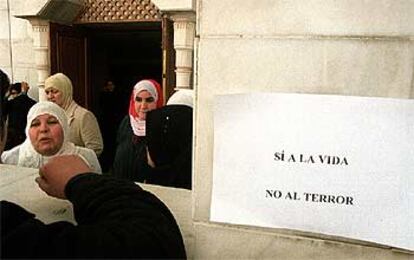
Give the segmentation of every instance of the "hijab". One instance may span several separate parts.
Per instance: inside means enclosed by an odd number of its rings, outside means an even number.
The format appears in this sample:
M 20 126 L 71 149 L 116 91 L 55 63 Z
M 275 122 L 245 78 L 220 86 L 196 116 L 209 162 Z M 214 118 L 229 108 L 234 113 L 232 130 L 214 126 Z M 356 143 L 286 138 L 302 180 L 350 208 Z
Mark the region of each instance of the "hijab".
M 140 91 L 147 90 L 154 99 L 156 103 L 156 108 L 159 108 L 163 106 L 163 98 L 162 94 L 161 87 L 155 80 L 149 79 L 147 80 L 141 80 L 135 85 L 131 94 L 130 101 L 129 110 L 130 124 L 132 128 L 134 135 L 139 136 L 145 136 L 145 124 L 146 126 L 145 120 L 140 120 L 136 111 L 135 110 L 135 98 Z
M 55 103 L 47 101 L 35 103 L 29 111 L 27 117 L 27 124 L 25 130 L 26 136 L 26 140 L 18 147 L 19 149 L 17 165 L 25 167 L 35 168 L 39 168 L 55 155 L 74 154 L 78 155 L 96 172 L 101 172 L 101 170 L 95 154 L 92 150 L 85 148 L 75 146 L 73 143 L 68 141 L 68 136 L 69 130 L 68 121 L 64 110 Z M 31 123 L 37 116 L 48 114 L 54 116 L 58 121 L 63 131 L 63 142 L 61 147 L 56 154 L 49 156 L 45 156 L 38 153 L 34 148 L 30 140 L 29 133 Z
M 70 104 L 72 103 L 73 99 L 73 88 L 71 80 L 64 74 L 62 73 L 57 73 L 45 79 L 45 85 L 44 89 L 45 91 L 50 88 L 54 88 L 58 90 L 62 93 L 63 103 L 63 110 L 67 110 Z
M 193 108 L 194 100 L 194 90 L 192 89 L 178 89 L 168 100 L 167 105 L 185 105 L 190 107 Z
M 182 188 L 191 189 L 192 172 L 192 138 L 193 116 L 193 109 L 188 105 L 168 105 L 161 108 L 150 111 L 147 115 L 147 148 L 151 158 L 156 167 L 152 169 L 153 173 L 149 175 L 148 183 Z

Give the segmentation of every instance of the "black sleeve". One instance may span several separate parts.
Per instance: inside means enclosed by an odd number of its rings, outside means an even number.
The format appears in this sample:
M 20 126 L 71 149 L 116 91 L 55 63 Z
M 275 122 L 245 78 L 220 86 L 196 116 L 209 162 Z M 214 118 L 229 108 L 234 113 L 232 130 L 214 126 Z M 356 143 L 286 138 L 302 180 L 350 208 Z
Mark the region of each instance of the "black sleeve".
M 20 225 L 28 220 L 32 219 L 36 216 L 21 207 L 11 202 L 7 201 L 0 201 L 1 223 L 1 237 L 3 238 L 8 236 Z
M 47 225 L 34 218 L 36 216 L 21 207 L 13 203 L 6 201 L 0 201 L 1 225 L 1 251 L 0 249 L 1 259 L 14 258 L 42 258 L 56 256 L 57 248 L 48 249 L 53 243 L 58 244 L 62 244 L 54 240 L 59 236 L 61 230 L 67 230 L 73 228 L 73 224 L 66 222 L 57 222 L 53 224 Z
M 53 233 L 49 230 L 45 232 L 50 236 L 47 247 L 36 251 L 38 257 L 78 257 L 87 258 L 91 257 L 108 258 L 118 258 L 122 257 L 137 258 L 186 258 L 182 236 L 173 216 L 165 205 L 153 195 L 143 190 L 138 186 L 131 182 L 95 174 L 84 174 L 75 177 L 68 184 L 65 191 L 67 197 L 73 204 L 77 226 L 59 223 L 48 225 L 39 226 L 39 230 L 43 229 L 53 229 Z
M 176 157 L 173 163 L 160 166 L 156 166 L 155 168 L 150 168 L 147 175 L 147 183 L 165 186 L 180 188 L 188 189 L 192 190 L 192 169 L 191 158 L 189 159 L 187 153 L 182 153 Z M 189 149 L 191 152 L 191 147 Z

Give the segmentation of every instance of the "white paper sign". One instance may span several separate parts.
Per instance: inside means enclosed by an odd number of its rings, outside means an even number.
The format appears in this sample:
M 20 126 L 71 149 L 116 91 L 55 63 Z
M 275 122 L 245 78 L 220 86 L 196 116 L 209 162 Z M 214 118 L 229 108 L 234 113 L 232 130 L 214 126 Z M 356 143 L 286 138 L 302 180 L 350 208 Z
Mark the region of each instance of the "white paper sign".
M 414 100 L 321 95 L 259 93 L 234 95 L 217 96 L 215 100 L 214 123 L 214 164 L 211 212 L 211 221 L 255 226 L 292 229 L 363 240 L 414 251 Z

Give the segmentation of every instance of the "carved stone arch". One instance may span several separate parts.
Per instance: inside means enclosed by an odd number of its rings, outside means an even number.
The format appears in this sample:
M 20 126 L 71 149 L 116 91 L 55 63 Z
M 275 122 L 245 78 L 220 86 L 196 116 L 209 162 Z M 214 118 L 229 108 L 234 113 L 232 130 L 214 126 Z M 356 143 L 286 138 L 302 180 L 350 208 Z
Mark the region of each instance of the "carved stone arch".
M 77 18 L 73 23 L 77 24 L 92 23 L 128 22 L 140 22 L 161 21 L 162 17 L 162 14 L 158 8 L 149 0 L 110 0 L 112 1 L 104 0 L 86 0 L 84 8 Z

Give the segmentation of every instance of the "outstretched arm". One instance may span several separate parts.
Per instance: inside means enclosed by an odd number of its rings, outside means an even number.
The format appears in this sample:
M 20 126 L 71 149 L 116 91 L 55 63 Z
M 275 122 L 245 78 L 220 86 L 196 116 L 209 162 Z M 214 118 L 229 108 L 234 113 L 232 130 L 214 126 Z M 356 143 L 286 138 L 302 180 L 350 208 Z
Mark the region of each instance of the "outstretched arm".
M 47 225 L 32 222 L 31 234 L 42 234 L 38 238 L 25 241 L 33 245 L 25 247 L 34 252 L 34 256 L 43 257 L 103 257 L 117 258 L 121 257 L 148 258 L 185 258 L 186 256 L 181 234 L 173 216 L 165 205 L 153 195 L 143 190 L 137 185 L 131 182 L 96 174 L 88 173 L 83 160 L 75 156 L 62 156 L 51 159 L 41 170 L 41 176 L 36 180 L 41 188 L 48 194 L 60 198 L 66 198 L 73 203 L 77 227 L 66 223 L 55 223 Z

